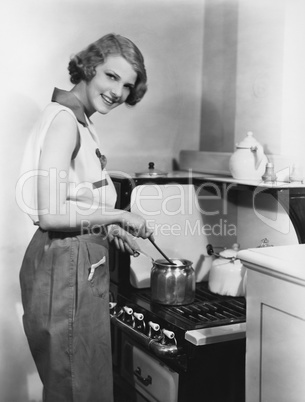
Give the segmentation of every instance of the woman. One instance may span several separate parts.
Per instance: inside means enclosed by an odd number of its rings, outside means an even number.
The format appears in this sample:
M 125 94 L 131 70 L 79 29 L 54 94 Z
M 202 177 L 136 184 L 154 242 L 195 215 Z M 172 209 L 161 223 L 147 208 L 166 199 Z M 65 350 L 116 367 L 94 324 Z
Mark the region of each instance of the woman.
M 23 318 L 25 333 L 43 385 L 43 400 L 47 402 L 112 402 L 112 372 L 108 299 L 109 274 L 108 269 L 108 239 L 112 240 L 120 250 L 132 253 L 138 248 L 133 236 L 146 238 L 152 235 L 143 217 L 128 212 L 115 209 L 116 194 L 114 186 L 105 168 L 105 159 L 102 155 L 96 134 L 90 118 L 95 112 L 106 114 L 121 104 L 134 105 L 142 99 L 147 89 L 147 80 L 143 56 L 137 47 L 128 39 L 114 34 L 109 34 L 98 40 L 72 58 L 68 67 L 73 88 L 69 91 L 55 89 L 52 99 L 34 128 L 26 149 L 23 167 L 23 172 L 35 172 L 23 188 L 23 198 L 30 207 L 29 213 L 35 224 L 39 227 L 27 249 L 21 269 L 20 276 L 24 314 Z

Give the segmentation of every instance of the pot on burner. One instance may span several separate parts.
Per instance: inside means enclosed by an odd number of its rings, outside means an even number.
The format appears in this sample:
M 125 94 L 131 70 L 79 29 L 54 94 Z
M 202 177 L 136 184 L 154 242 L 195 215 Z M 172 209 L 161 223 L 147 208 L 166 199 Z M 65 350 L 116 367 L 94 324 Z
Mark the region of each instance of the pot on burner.
M 192 303 L 195 298 L 195 272 L 192 266 L 192 262 L 185 259 L 177 259 L 175 258 L 170 260 L 174 263 L 170 265 L 166 259 L 159 259 L 154 261 L 151 273 L 151 289 L 152 301 L 160 304 L 169 305 L 183 305 Z

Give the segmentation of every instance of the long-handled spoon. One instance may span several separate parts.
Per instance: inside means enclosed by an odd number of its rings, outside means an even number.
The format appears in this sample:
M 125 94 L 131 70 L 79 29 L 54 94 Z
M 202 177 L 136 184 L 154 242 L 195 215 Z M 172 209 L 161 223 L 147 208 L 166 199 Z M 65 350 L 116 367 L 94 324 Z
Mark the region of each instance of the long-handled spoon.
M 173 261 L 168 258 L 163 251 L 159 248 L 151 237 L 148 238 L 150 241 L 154 246 L 167 261 L 172 265 L 176 265 Z

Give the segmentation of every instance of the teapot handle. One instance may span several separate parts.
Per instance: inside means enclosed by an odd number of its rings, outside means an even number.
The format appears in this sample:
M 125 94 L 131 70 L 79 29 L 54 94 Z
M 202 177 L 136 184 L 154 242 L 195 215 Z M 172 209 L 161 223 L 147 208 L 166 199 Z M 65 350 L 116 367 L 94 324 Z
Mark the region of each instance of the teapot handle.
M 264 152 L 262 147 L 254 146 L 252 148 L 251 146 L 251 151 L 254 152 L 255 152 L 255 160 L 256 158 L 255 165 L 255 169 L 257 170 L 262 162 L 263 160 Z

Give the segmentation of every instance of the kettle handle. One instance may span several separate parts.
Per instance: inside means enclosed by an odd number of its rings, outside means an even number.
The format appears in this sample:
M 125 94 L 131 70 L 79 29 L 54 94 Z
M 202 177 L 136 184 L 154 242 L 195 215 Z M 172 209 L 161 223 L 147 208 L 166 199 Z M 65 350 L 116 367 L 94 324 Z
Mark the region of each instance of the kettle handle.
M 263 160 L 264 154 L 263 148 L 260 146 L 253 146 L 252 148 L 251 146 L 251 151 L 254 152 L 255 152 L 255 159 L 256 157 L 255 167 L 256 171 L 258 169 Z

